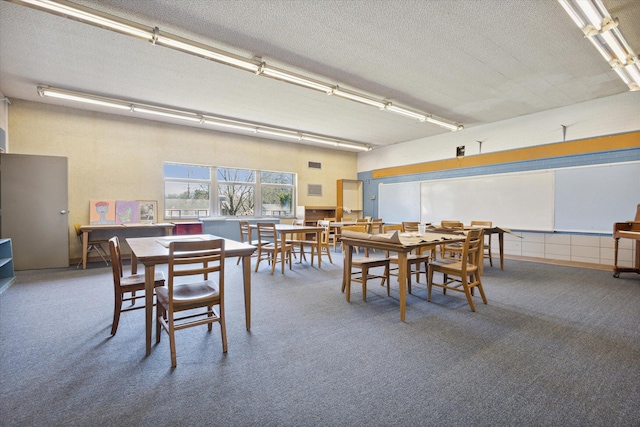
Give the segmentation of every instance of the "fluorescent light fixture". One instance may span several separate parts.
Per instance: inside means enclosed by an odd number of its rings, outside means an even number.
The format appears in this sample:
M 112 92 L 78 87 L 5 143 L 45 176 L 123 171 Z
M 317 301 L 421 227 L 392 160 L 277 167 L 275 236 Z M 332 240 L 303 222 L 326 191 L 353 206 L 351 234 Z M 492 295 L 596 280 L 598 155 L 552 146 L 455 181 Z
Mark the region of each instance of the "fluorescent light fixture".
M 293 73 L 273 67 L 267 65 L 263 63 L 258 72 L 261 75 L 284 81 L 309 88 L 321 91 L 330 94 L 334 87 L 314 79 L 312 79 Z
M 12 2 L 50 12 L 86 23 L 144 39 L 149 40 L 153 40 L 153 32 L 150 28 L 128 21 L 118 18 L 62 0 L 53 1 L 49 0 L 9 0 Z
M 293 84 L 324 92 L 331 95 L 383 109 L 387 106 L 388 102 L 384 100 L 379 100 L 367 95 L 339 88 L 339 86 L 330 84 L 278 68 L 270 66 L 263 62 L 247 58 L 174 35 L 162 32 L 158 27 L 152 28 L 92 9 L 77 5 L 65 0 L 8 0 L 8 1 L 70 18 L 85 23 L 108 29 L 150 41 L 154 44 L 173 49 L 246 70 L 267 77 Z M 426 113 L 417 112 L 394 106 L 386 109 L 406 116 L 441 125 L 427 118 L 431 116 Z M 443 127 L 452 130 L 459 130 L 461 125 L 448 125 Z M 575 21 L 578 25 L 582 27 L 580 21 Z M 571 0 L 558 0 L 562 3 Z M 566 11 L 570 10 L 567 2 Z M 626 63 L 626 59 L 621 62 Z
M 149 114 L 165 117 L 196 122 L 201 122 L 202 118 L 198 116 L 192 114 L 167 111 L 153 109 L 142 107 L 137 106 L 133 106 L 132 110 L 133 112 Z
M 286 133 L 286 131 L 274 130 L 262 128 L 258 128 L 256 129 L 257 133 L 266 134 L 281 137 L 294 139 L 298 140 L 302 140 L 300 134 L 296 133 Z
M 421 121 L 425 121 L 426 119 L 426 115 L 419 113 L 403 108 L 395 106 L 390 103 L 388 103 L 385 107 L 386 110 L 393 112 L 413 118 L 417 119 Z
M 352 144 L 339 142 L 337 145 L 338 147 L 342 147 L 347 148 L 354 149 L 362 151 L 367 151 L 371 150 L 371 148 L 367 146 L 358 145 L 354 145 Z
M 337 86 L 331 91 L 330 95 L 334 95 L 343 98 L 358 102 L 376 107 L 380 109 L 384 109 L 386 103 L 372 98 L 365 95 L 358 94 L 354 92 L 348 91 L 340 88 Z
M 455 123 L 449 123 L 444 121 L 440 119 L 435 118 L 432 116 L 427 116 L 425 120 L 426 121 L 433 124 L 437 125 L 450 130 L 453 131 L 463 130 L 464 129 L 463 125 L 462 125 Z
M 130 104 L 108 101 L 98 97 L 80 96 L 73 93 L 59 90 L 53 90 L 46 86 L 38 86 L 37 90 L 39 95 L 42 97 L 46 96 L 56 98 L 97 105 L 126 110 L 130 110 L 131 106 Z
M 337 140 L 289 130 L 272 127 L 266 127 L 250 122 L 229 119 L 208 114 L 200 114 L 189 111 L 146 104 L 125 100 L 101 96 L 43 85 L 38 85 L 37 90 L 40 96 L 46 96 L 126 110 L 135 113 L 144 113 L 164 117 L 184 120 L 203 125 L 209 125 L 255 133 L 306 141 L 342 148 L 362 150 L 371 150 L 370 146 L 353 142 Z
M 171 36 L 163 34 L 156 30 L 157 37 L 153 43 L 199 56 L 229 65 L 237 67 L 254 72 L 259 71 L 260 63 L 257 61 L 251 60 L 195 42 L 171 35 Z
M 617 19 L 612 18 L 601 0 L 558 0 L 567 13 L 593 45 L 631 91 L 640 90 L 640 66 L 636 55 L 622 34 Z
M 216 120 L 212 120 L 204 116 L 203 124 L 205 124 L 233 129 L 250 132 L 256 132 L 256 127 L 254 126 L 232 122 Z

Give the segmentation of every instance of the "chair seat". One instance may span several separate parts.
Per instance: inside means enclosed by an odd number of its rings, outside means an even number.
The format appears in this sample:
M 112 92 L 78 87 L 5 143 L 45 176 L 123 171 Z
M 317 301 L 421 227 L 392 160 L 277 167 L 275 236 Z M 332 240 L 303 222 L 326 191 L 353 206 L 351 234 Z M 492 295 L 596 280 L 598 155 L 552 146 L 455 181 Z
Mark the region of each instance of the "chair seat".
M 206 281 L 198 282 L 181 285 L 174 285 L 173 301 L 175 309 L 176 308 L 186 305 L 191 305 L 195 303 L 201 303 L 209 299 L 214 299 L 220 296 L 216 282 L 212 280 L 208 280 Z M 168 288 L 164 286 L 156 289 L 157 298 L 162 302 L 168 303 Z
M 462 262 L 454 260 L 440 260 L 436 261 L 432 261 L 429 267 L 437 271 L 446 274 L 452 274 L 461 271 L 462 267 Z M 466 268 L 468 273 L 472 273 L 478 270 L 477 265 L 469 263 L 467 263 Z
M 127 276 L 121 278 L 120 285 L 122 288 L 126 288 L 141 287 L 140 289 L 144 289 L 145 285 L 145 276 L 142 274 L 136 274 Z M 164 284 L 165 276 L 160 270 L 159 272 L 155 272 L 154 279 L 154 286 L 161 286 Z
M 352 262 L 352 266 L 361 266 L 365 265 L 369 267 L 373 267 L 386 266 L 389 262 L 388 258 L 365 257 L 358 258 L 353 258 Z

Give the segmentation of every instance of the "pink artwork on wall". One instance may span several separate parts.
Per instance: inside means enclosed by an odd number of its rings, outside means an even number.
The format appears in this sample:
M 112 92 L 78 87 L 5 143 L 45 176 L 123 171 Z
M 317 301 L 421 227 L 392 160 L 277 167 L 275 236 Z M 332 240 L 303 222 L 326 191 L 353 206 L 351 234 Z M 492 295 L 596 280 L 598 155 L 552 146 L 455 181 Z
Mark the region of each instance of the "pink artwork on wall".
M 139 223 L 139 205 L 138 201 L 134 201 L 118 200 L 116 203 L 116 224 Z
M 116 224 L 116 204 L 114 200 L 95 199 L 97 200 L 90 200 L 90 225 L 99 224 Z

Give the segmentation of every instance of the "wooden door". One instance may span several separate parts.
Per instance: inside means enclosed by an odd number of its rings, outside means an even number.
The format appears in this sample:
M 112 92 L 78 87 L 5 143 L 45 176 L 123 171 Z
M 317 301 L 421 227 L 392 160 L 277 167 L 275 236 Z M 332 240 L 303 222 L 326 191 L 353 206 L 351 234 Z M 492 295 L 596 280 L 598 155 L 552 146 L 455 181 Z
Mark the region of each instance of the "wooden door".
M 61 157 L 12 154 L 0 154 L 0 235 L 4 238 L 11 238 L 13 243 L 13 251 L 14 269 L 19 270 L 69 267 L 68 187 L 67 158 Z

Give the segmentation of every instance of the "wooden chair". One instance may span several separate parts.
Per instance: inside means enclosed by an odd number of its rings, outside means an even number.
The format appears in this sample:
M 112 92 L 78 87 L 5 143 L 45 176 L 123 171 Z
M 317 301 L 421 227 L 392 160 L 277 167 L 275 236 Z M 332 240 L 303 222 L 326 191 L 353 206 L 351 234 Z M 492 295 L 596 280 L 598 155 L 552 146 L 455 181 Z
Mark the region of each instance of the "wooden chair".
M 250 223 L 247 221 L 239 221 L 240 237 L 240 242 L 247 243 L 254 246 L 258 246 L 260 244 L 257 239 L 251 239 L 252 234 L 250 228 Z M 237 262 L 237 266 L 240 262 L 242 257 L 238 257 Z M 251 256 L 253 257 L 256 255 L 254 254 Z
M 484 258 L 488 258 L 490 262 L 490 266 L 493 266 L 492 262 L 491 243 L 491 234 L 485 235 L 484 248 Z M 471 227 L 477 226 L 486 227 L 492 228 L 492 221 L 471 221 Z
M 213 323 L 219 323 L 221 330 L 222 346 L 223 352 L 227 353 L 227 344 L 224 303 L 224 283 L 225 243 L 224 239 L 201 241 L 177 241 L 171 242 L 169 247 L 168 276 L 167 286 L 163 286 L 156 289 L 157 301 L 157 309 L 156 342 L 160 342 L 161 336 L 161 327 L 169 334 L 172 368 L 177 366 L 176 354 L 175 331 L 187 328 L 206 324 L 211 332 Z M 218 304 L 218 312 L 213 308 Z M 210 276 L 218 276 L 214 279 Z
M 424 268 L 425 275 L 427 274 L 430 255 L 422 254 L 409 253 L 407 256 L 407 288 L 410 295 L 412 291 L 412 275 L 415 274 L 416 282 L 418 282 L 420 277 L 420 271 L 421 264 L 424 264 Z M 395 267 L 391 266 L 389 274 L 391 276 L 399 276 L 398 256 L 394 255 L 390 256 L 389 252 L 387 251 L 386 255 L 389 260 L 391 265 L 395 265 Z M 401 224 L 396 224 L 394 225 L 386 225 L 383 227 L 384 233 L 392 233 L 395 231 L 402 232 L 405 227 Z M 387 282 L 387 294 L 389 295 L 390 290 Z
M 420 223 L 421 222 L 409 221 L 403 221 L 402 223 L 403 229 L 403 231 L 408 233 L 411 232 L 418 232 L 418 227 Z
M 144 308 L 145 291 L 145 276 L 140 274 L 124 276 L 123 269 L 121 250 L 118 237 L 115 236 L 108 240 L 113 275 L 114 289 L 114 313 L 111 331 L 111 335 L 116 335 L 120 317 L 120 313 Z M 156 272 L 154 279 L 154 287 L 163 286 L 165 282 L 165 278 L 162 272 Z M 123 302 L 132 302 L 129 307 L 122 308 Z M 135 305 L 137 300 L 142 300 L 142 304 Z M 140 294 L 135 293 L 140 292 Z
M 109 245 L 109 240 L 88 240 L 87 251 L 86 255 L 88 259 L 90 252 L 94 251 L 99 254 L 107 266 L 109 265 L 109 257 L 102 246 L 102 244 Z M 82 248 L 83 242 L 83 233 L 80 224 L 75 224 L 74 226 L 77 237 L 79 242 Z M 77 269 L 82 263 L 82 257 L 77 265 Z M 91 236 L 91 234 L 88 235 Z
M 461 256 L 462 250 L 462 243 L 452 243 L 450 244 L 441 245 L 441 255 L 442 259 L 457 259 Z M 455 220 L 442 220 L 441 223 L 441 227 L 452 231 L 464 231 L 464 226 L 462 222 Z
M 389 290 L 388 286 L 389 280 L 389 267 L 390 263 L 388 258 L 374 257 L 368 257 L 368 254 L 362 257 L 352 257 L 352 271 L 347 280 L 360 283 L 362 284 L 362 291 L 363 301 L 366 301 L 366 286 L 368 280 L 377 278 L 381 279 L 380 285 L 383 286 L 387 283 L 387 294 L 389 294 Z M 344 226 L 342 231 L 353 231 L 366 233 L 367 227 L 364 225 L 353 225 L 351 226 Z M 384 270 L 382 275 L 373 273 L 371 269 L 383 266 Z M 343 282 L 342 291 L 344 294 L 346 287 L 346 283 Z M 353 271 L 354 269 L 359 271 Z
M 445 295 L 447 290 L 452 290 L 464 293 L 472 311 L 476 311 L 473 299 L 473 289 L 477 287 L 479 291 L 484 304 L 488 303 L 482 285 L 481 279 L 478 268 L 479 263 L 482 259 L 482 255 L 479 250 L 483 233 L 483 229 L 472 229 L 467 232 L 466 239 L 462 246 L 462 256 L 456 260 L 450 260 L 432 261 L 429 267 L 427 301 L 431 301 L 431 292 L 433 286 L 441 287 Z M 438 283 L 434 282 L 433 277 L 435 272 L 443 273 L 443 279 L 442 283 Z
M 281 258 L 282 248 L 277 233 L 275 223 L 258 223 L 257 225 L 258 239 L 259 243 L 257 251 L 257 258 L 255 272 L 257 272 L 261 262 L 266 260 L 271 266 L 271 275 L 273 275 L 276 265 Z M 292 268 L 292 245 L 288 244 L 285 244 L 285 257 L 284 261 L 288 262 L 290 271 Z M 284 264 L 282 268 L 282 273 L 284 273 Z
M 383 233 L 383 222 L 381 218 L 372 218 L 371 223 L 371 233 L 376 234 Z
M 333 247 L 334 253 L 340 240 L 340 227 L 330 226 L 329 242 Z M 334 217 L 327 217 L 329 218 L 324 218 L 324 221 L 335 222 L 338 220 Z
M 292 253 L 295 259 L 297 256 L 295 255 L 300 255 L 300 263 L 304 259 L 306 262 L 305 248 L 309 247 L 313 248 L 317 242 L 315 240 L 311 240 L 307 239 L 307 233 L 295 233 L 290 240 L 288 238 L 286 242 L 292 246 Z M 296 219 L 292 221 L 292 225 L 305 225 L 305 221 L 301 219 Z M 307 252 L 312 254 L 312 251 Z
M 318 221 L 318 225 L 324 228 L 321 237 L 319 253 L 316 255 L 319 257 L 325 254 L 328 256 L 330 263 L 333 263 L 331 256 L 330 249 L 330 222 L 321 220 Z M 314 261 L 314 256 L 316 252 L 316 241 L 307 241 L 303 244 L 311 246 L 311 264 L 313 267 Z

